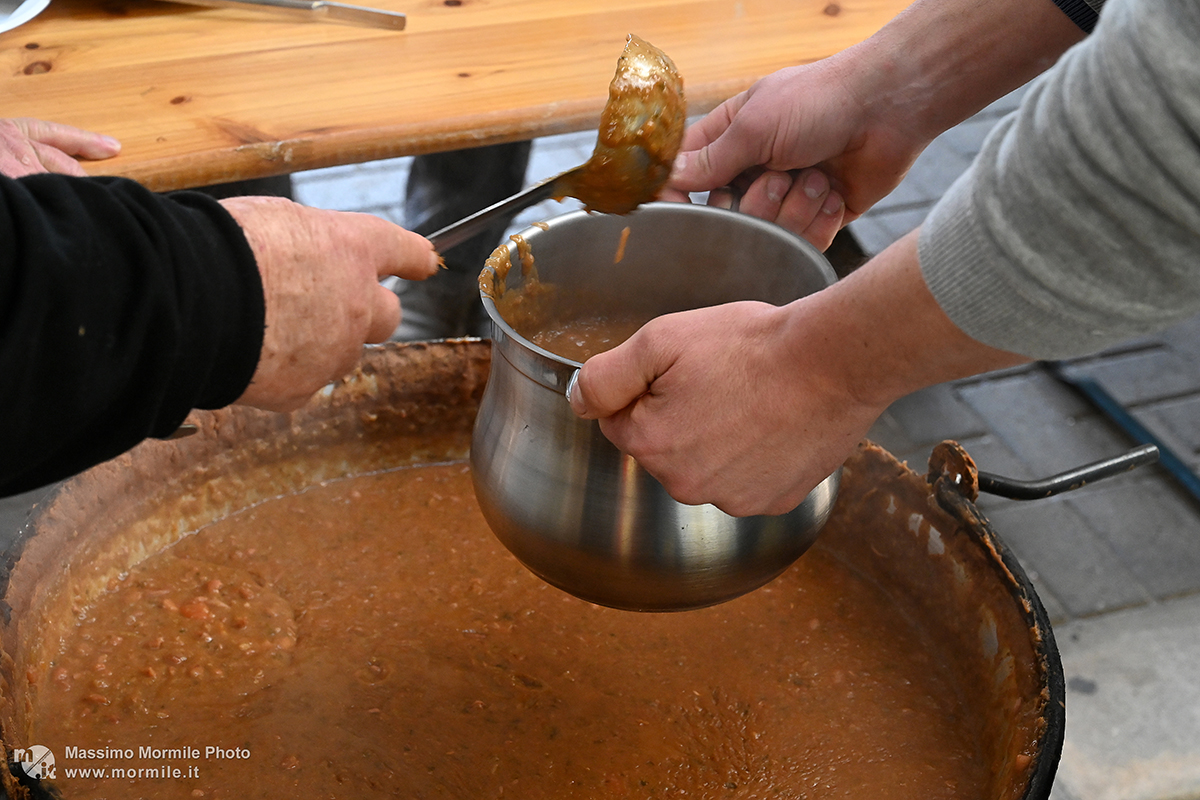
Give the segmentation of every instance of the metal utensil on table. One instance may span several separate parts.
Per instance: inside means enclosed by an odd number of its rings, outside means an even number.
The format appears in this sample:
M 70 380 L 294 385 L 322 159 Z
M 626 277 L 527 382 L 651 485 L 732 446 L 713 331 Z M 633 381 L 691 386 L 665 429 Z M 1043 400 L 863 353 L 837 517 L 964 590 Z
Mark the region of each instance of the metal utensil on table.
M 587 210 L 622 215 L 655 198 L 669 176 L 686 124 L 686 109 L 681 78 L 673 62 L 664 52 L 630 33 L 609 89 L 609 98 L 602 113 L 597 146 L 588 162 L 542 182 L 433 233 L 429 238 L 439 253 L 467 240 L 496 221 L 514 218 L 520 211 L 550 198 L 573 197 L 582 201 Z
M 402 13 L 325 0 L 168 0 L 181 4 L 207 7 L 258 10 L 289 15 L 297 19 L 314 20 L 330 20 L 371 27 L 393 30 L 404 30 L 407 17 Z
M 25 0 L 0 0 L 0 24 L 6 22 L 20 7 Z
M 47 7 L 49 0 L 0 0 L 0 33 L 13 29 L 29 21 L 38 15 Z

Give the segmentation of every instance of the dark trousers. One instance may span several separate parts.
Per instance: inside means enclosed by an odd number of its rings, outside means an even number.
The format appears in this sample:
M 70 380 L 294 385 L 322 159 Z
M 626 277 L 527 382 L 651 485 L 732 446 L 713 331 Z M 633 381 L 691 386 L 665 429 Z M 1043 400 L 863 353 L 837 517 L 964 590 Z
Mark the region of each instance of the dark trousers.
M 524 141 L 414 157 L 408 179 L 405 201 L 405 227 L 427 235 L 523 189 L 532 142 Z M 415 282 L 401 281 L 397 290 L 402 306 L 402 321 L 392 339 L 402 341 L 489 335 L 488 321 L 479 298 L 477 279 L 484 262 L 500 242 L 509 222 L 501 221 L 479 235 L 442 253 L 447 267 L 425 281 Z

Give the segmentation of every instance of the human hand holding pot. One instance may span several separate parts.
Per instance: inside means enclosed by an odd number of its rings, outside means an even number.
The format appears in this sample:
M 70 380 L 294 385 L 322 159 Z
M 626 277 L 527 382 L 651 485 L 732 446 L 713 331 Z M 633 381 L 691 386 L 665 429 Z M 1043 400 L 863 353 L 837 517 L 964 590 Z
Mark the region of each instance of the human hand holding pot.
M 241 227 L 254 253 L 263 284 L 266 313 L 264 337 L 259 363 L 249 387 L 237 402 L 271 410 L 286 411 L 300 407 L 316 390 L 353 369 L 365 343 L 385 341 L 400 322 L 400 308 L 397 296 L 378 282 L 383 277 L 392 275 L 411 280 L 421 280 L 435 273 L 439 258 L 426 238 L 372 215 L 311 209 L 281 198 L 245 197 L 221 201 Z
M 924 284 L 916 258 L 916 234 L 910 234 L 841 282 L 781 307 L 749 302 L 732 303 L 657 317 L 617 348 L 590 358 L 581 369 L 569 401 L 579 416 L 599 419 L 602 432 L 620 449 L 635 458 L 678 501 L 691 504 L 708 502 L 733 515 L 778 514 L 792 509 L 825 476 L 838 468 L 880 414 L 896 399 L 925 386 L 1029 360 L 1021 356 L 985 346 L 967 337 L 946 317 Z
M 586 361 L 570 398 L 573 409 L 583 417 L 598 418 L 602 432 L 621 450 L 633 456 L 678 501 L 690 504 L 711 503 L 732 516 L 786 513 L 798 505 L 816 485 L 840 466 L 880 410 L 843 394 L 836 386 L 823 387 L 815 364 L 804 365 L 805 357 L 792 361 L 790 308 L 754 302 L 737 302 L 655 318 L 621 346 Z

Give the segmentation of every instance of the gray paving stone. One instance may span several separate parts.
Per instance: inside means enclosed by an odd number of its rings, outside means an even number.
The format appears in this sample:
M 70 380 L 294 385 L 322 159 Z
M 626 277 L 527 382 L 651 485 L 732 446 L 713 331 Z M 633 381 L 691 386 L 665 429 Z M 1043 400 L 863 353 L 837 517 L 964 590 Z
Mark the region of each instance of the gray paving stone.
M 1044 476 L 1037 474 L 1010 449 L 1001 438 L 990 432 L 982 436 L 958 440 L 975 462 L 980 471 L 1016 480 L 1029 480 Z M 992 495 L 982 494 L 978 503 L 983 506 L 992 500 Z M 994 498 L 999 502 L 1008 503 L 1006 499 Z
M 1097 532 L 1106 539 L 1113 551 L 1155 598 L 1163 599 L 1200 590 L 1200 513 L 1188 499 L 1155 474 L 1156 468 L 1147 469 L 1115 478 L 1071 495 L 1068 500 Z
M 931 446 L 945 439 L 961 440 L 980 436 L 987 432 L 987 427 L 971 407 L 961 399 L 955 386 L 951 384 L 940 384 L 922 390 L 897 401 L 889 408 L 890 415 L 916 444 Z
M 999 120 L 1000 116 L 977 116 L 941 134 L 935 141 L 949 148 L 962 158 L 973 159 L 980 151 L 984 141 Z
M 876 213 L 862 216 L 850 224 L 849 228 L 864 251 L 869 255 L 876 255 L 895 241 L 897 237 L 889 226 L 885 225 L 880 218 L 882 214 Z
M 969 166 L 973 156 L 962 154 L 938 137 L 918 158 L 905 180 L 914 183 L 935 201 L 940 198 Z
M 1200 395 L 1181 398 L 1146 405 L 1137 410 L 1136 417 L 1167 444 L 1177 456 L 1195 470 L 1200 469 Z
M 1159 337 L 1167 347 L 1171 348 L 1194 365 L 1200 365 L 1200 314 L 1190 319 L 1172 326 L 1161 333 Z
M 919 445 L 910 438 L 907 432 L 892 414 L 890 410 L 886 410 L 868 431 L 867 438 L 883 447 L 895 456 L 900 459 L 902 454 L 916 451 Z
M 1070 390 L 1040 371 L 1031 371 L 960 387 L 960 394 L 974 409 L 988 426 L 1037 477 L 1043 477 L 1125 452 L 1131 443 L 1105 420 L 1100 418 Z
M 1015 110 L 1023 100 L 1028 90 L 1028 85 L 1021 87 L 994 101 L 971 118 L 973 120 L 979 118 L 999 118 Z
M 1063 604 L 1046 584 L 1043 576 L 1035 571 L 1029 571 L 1022 563 L 1022 568 L 1026 570 L 1029 580 L 1050 621 L 1052 626 L 1062 623 L 1070 619 L 1070 615 Z M 1006 540 L 1002 532 L 997 531 L 997 535 L 1007 544 Z
M 1122 341 L 1110 347 L 1091 355 L 1065 360 L 1066 364 L 1085 364 L 1097 358 L 1118 357 L 1156 348 L 1168 347 L 1161 331 L 1141 337 L 1136 337 Z
M 1011 548 L 1028 572 L 1035 573 L 1071 617 L 1080 617 L 1149 602 L 1153 596 L 1114 552 L 1108 541 L 1096 531 L 1076 508 L 1061 497 L 1030 501 L 1006 501 L 989 509 L 987 515 L 1001 537 Z
M 999 413 L 1007 408 L 1010 412 L 985 419 L 993 426 L 998 422 L 1030 422 L 1040 426 L 1054 424 L 1090 413 L 1091 407 L 1070 389 L 1039 368 L 1026 367 L 1007 374 L 987 375 L 961 382 L 960 395 L 979 412 L 983 407 Z
M 916 180 L 904 179 L 890 194 L 883 198 L 866 213 L 865 217 L 920 207 L 927 211 L 937 199 L 939 195 L 931 195 L 929 190 L 920 182 Z
M 869 255 L 876 254 L 921 224 L 928 212 L 928 208 L 924 206 L 906 206 L 898 209 L 867 215 L 852 223 L 850 227 L 865 252 Z
M 1164 398 L 1173 398 L 1200 392 L 1200 370 L 1196 370 L 1191 362 L 1177 351 L 1161 347 L 1156 347 L 1098 359 L 1077 361 L 1068 366 L 1069 372 L 1085 375 L 1099 381 L 1118 402 L 1128 407 Z
M 1058 780 L 1053 785 L 1049 796 L 1049 800 L 1084 800 L 1073 793 L 1071 788 L 1066 786 L 1065 781 Z
M 1200 797 L 1200 659 L 1200 595 L 1070 622 L 1054 628 L 1068 683 L 1066 710 L 1066 738 L 1053 797 L 1086 800 L 1193 800 Z

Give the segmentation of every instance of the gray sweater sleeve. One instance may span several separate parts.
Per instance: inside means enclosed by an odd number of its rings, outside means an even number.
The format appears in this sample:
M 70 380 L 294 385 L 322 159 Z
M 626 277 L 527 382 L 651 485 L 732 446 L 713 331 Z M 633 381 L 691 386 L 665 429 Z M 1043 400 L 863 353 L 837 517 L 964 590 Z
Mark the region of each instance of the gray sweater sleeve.
M 934 208 L 921 231 L 919 253 L 926 282 L 944 311 L 968 335 L 991 346 L 1037 358 L 1060 358 L 1085 354 L 1164 327 L 1200 311 L 1200 60 L 1195 42 L 1200 41 L 1200 3 L 1177 0 L 1109 0 L 1094 33 L 1067 53 L 1029 89 L 1020 109 L 995 128 L 975 162 Z

